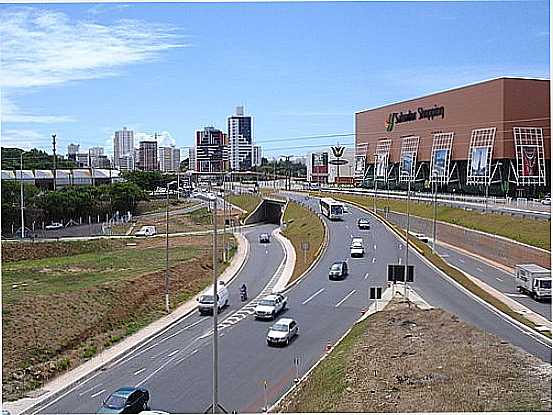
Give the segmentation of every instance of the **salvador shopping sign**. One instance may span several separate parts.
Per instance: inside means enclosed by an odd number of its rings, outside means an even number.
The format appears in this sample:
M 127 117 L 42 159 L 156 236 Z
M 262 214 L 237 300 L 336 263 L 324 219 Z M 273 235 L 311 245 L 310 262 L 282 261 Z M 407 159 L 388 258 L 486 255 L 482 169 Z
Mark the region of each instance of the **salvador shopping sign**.
M 441 117 L 443 119 L 445 115 L 445 106 L 435 106 L 431 108 L 427 108 L 419 107 L 416 111 L 400 112 L 399 113 L 395 112 L 388 114 L 386 122 L 386 132 L 392 132 L 396 124 L 408 122 L 425 119 L 428 120 L 432 120 L 437 117 Z

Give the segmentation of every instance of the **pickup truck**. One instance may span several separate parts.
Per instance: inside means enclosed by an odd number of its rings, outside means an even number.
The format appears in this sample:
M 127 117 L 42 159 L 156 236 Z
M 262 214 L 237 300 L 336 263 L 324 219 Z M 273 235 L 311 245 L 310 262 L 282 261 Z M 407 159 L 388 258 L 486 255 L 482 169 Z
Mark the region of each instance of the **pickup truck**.
M 287 302 L 287 298 L 280 294 L 272 294 L 265 297 L 259 301 L 254 311 L 254 315 L 256 319 L 270 319 L 274 320 L 279 313 L 286 309 Z

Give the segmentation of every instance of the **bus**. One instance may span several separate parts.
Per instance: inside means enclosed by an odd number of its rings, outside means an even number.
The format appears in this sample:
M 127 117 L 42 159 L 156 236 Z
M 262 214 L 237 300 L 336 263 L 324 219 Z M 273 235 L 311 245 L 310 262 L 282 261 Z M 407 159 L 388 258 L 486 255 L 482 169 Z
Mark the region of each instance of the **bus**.
M 337 201 L 331 198 L 322 198 L 320 202 L 321 213 L 327 217 L 331 220 L 336 220 L 341 219 L 344 212 L 344 208 L 343 203 Z

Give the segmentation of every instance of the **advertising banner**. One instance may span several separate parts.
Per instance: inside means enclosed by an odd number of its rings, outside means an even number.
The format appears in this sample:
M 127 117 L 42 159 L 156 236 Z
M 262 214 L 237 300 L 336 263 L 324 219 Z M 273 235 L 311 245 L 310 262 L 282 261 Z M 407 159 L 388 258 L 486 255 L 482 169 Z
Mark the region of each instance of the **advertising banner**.
M 470 175 L 474 177 L 488 177 L 489 175 L 488 155 L 489 147 L 473 147 L 472 150 L 472 156 L 470 170 Z
M 387 174 L 387 167 L 388 155 L 387 153 L 385 154 L 377 154 L 376 159 L 376 177 L 383 178 L 385 178 Z
M 413 152 L 404 152 L 402 155 L 400 165 L 400 175 L 402 176 L 413 177 L 414 173 L 414 167 L 415 167 L 413 162 L 415 158 L 415 153 Z
M 354 169 L 355 175 L 360 176 L 364 175 L 365 167 L 365 156 L 363 155 L 356 155 L 355 158 L 355 164 Z
M 535 146 L 522 146 L 521 150 L 522 156 L 522 176 L 529 177 L 535 177 L 539 175 L 538 166 L 538 148 Z
M 446 164 L 448 157 L 449 149 L 436 149 L 433 154 L 432 167 L 432 171 L 431 175 L 435 178 L 441 178 L 446 177 L 448 173 L 446 168 Z

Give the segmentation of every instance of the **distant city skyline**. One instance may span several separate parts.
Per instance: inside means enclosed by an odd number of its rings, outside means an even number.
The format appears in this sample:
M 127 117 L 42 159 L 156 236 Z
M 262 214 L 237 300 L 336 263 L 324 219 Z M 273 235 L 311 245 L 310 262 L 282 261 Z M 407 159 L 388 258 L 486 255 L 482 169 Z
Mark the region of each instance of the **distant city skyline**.
M 208 126 L 227 132 L 227 118 L 237 106 L 244 106 L 255 118 L 255 143 L 261 145 L 266 158 L 287 154 L 301 155 L 336 144 L 352 144 L 355 112 L 501 76 L 549 78 L 549 3 L 544 1 L 525 2 L 392 2 L 262 3 L 81 4 L 0 5 L 0 34 L 3 44 L 2 59 L 1 146 L 35 148 L 51 152 L 51 134 L 58 134 L 58 148 L 66 149 L 69 144 L 79 144 L 81 151 L 100 146 L 112 158 L 114 133 L 125 126 L 134 132 L 134 144 L 158 134 L 158 147 L 176 145 L 184 156 L 194 144 L 196 131 Z M 205 55 L 214 56 L 217 65 L 206 65 Z

